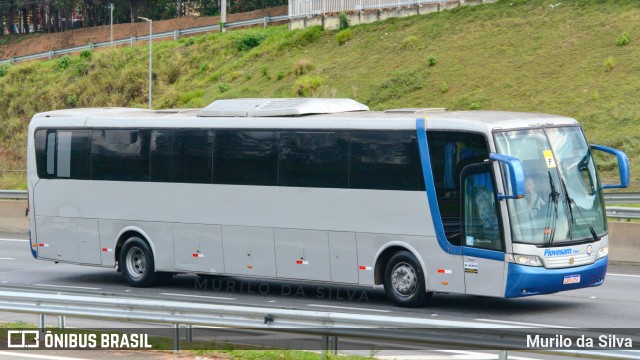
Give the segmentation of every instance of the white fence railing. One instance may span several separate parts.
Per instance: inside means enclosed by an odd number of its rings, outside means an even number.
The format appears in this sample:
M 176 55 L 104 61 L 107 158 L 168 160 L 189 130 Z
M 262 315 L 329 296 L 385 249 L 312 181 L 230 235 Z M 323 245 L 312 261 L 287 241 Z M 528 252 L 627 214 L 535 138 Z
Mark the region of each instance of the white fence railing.
M 289 17 L 296 17 L 331 13 L 335 13 L 343 11 L 356 11 L 373 9 L 396 8 L 408 6 L 417 5 L 428 3 L 439 3 L 443 0 L 291 0 L 289 3 Z

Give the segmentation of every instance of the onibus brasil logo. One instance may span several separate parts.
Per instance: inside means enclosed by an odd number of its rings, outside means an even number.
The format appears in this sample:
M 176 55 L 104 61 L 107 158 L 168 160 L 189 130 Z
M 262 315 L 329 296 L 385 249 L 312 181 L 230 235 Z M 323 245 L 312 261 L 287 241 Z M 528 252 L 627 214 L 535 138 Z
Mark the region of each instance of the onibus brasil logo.
M 149 343 L 148 334 L 134 334 L 102 333 L 98 334 L 94 333 L 63 333 L 57 334 L 47 330 L 44 334 L 37 330 L 7 330 L 7 348 L 32 349 L 37 349 L 41 348 L 41 342 L 48 349 L 90 349 L 97 348 L 120 349 L 153 348 Z

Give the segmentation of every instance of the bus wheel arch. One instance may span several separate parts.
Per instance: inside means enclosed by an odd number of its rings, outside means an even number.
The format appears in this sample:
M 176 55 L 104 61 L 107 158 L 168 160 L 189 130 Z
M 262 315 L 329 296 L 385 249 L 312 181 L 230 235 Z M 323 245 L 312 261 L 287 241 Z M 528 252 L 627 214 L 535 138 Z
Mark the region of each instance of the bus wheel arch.
M 147 237 L 142 231 L 134 230 L 125 230 L 118 238 L 116 246 L 115 256 L 118 263 L 118 269 L 127 283 L 132 286 L 137 287 L 146 287 L 156 285 L 168 281 L 173 275 L 173 273 L 167 272 L 157 272 L 155 269 L 155 252 L 152 244 Z
M 377 256 L 374 269 L 374 280 L 376 285 L 383 284 L 387 295 L 396 305 L 406 307 L 418 307 L 423 305 L 432 294 L 427 289 L 427 275 L 424 264 L 416 254 L 414 250 L 409 247 L 395 244 L 383 249 Z M 403 274 L 410 285 L 403 286 L 393 280 L 394 276 L 397 278 Z

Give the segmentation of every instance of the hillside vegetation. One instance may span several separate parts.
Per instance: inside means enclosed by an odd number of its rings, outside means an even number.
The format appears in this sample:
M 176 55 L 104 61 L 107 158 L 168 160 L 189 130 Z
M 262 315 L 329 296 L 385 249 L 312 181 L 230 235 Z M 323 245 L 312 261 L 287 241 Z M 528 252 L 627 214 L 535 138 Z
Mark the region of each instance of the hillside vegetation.
M 640 2 L 635 0 L 563 0 L 559 6 L 557 0 L 509 0 L 496 3 L 352 27 L 340 33 L 315 27 L 291 32 L 285 26 L 217 33 L 154 44 L 154 108 L 201 107 L 218 98 L 316 96 L 353 98 L 368 105 L 374 110 L 398 107 L 446 107 L 451 110 L 486 109 L 553 113 L 577 118 L 583 125 L 590 141 L 626 150 L 632 162 L 632 179 L 637 189 L 640 173 L 634 165 L 640 157 L 640 130 L 637 119 L 640 107 Z M 73 107 L 122 106 L 147 107 L 147 46 L 82 53 L 77 56 L 0 68 L 0 169 L 21 169 L 25 167 L 26 130 L 30 117 L 36 112 Z M 604 178 L 615 179 L 614 161 L 598 157 L 600 168 L 605 170 Z M 6 181 L 3 187 L 24 187 L 24 179 L 17 178 Z

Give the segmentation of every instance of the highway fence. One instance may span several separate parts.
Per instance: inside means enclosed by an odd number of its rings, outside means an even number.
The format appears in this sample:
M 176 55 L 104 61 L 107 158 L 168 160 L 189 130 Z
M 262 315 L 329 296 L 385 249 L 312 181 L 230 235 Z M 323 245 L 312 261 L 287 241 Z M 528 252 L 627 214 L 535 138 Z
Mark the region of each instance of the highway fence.
M 63 55 L 81 52 L 85 50 L 91 50 L 113 46 L 126 45 L 134 46 L 137 41 L 149 41 L 150 35 L 143 35 L 111 41 L 92 43 L 85 45 L 62 49 L 58 49 L 35 54 L 20 56 L 4 60 L 0 60 L 0 65 L 40 59 L 46 59 L 51 60 L 54 56 Z M 220 25 L 215 25 L 205 26 L 152 34 L 150 38 L 154 39 L 172 38 L 175 40 L 184 35 L 189 35 L 220 30 Z M 270 16 L 260 18 L 228 22 L 223 25 L 225 29 L 230 28 L 259 25 L 266 27 L 269 23 L 286 21 L 290 18 L 287 14 L 286 15 Z
M 20 287 L 2 286 L 0 290 L 0 311 L 19 313 L 39 314 L 39 331 L 44 332 L 45 316 L 59 316 L 59 328 L 64 328 L 65 317 L 171 325 L 173 337 L 173 350 L 179 352 L 181 340 L 180 332 L 181 326 L 187 326 L 186 341 L 191 342 L 193 326 L 218 327 L 317 336 L 324 354 L 330 351 L 338 353 L 338 337 L 352 341 L 356 339 L 368 341 L 378 348 L 388 346 L 392 349 L 398 346 L 392 344 L 407 344 L 444 349 L 457 348 L 499 351 L 499 359 L 508 359 L 508 350 L 522 350 L 530 334 L 553 337 L 557 336 L 558 329 L 528 328 L 497 324 L 410 317 L 302 310 L 283 308 L 255 307 L 198 302 L 175 301 L 118 296 L 111 294 L 95 294 L 64 292 L 55 289 L 43 290 Z M 640 353 L 635 346 L 633 350 L 582 350 L 570 349 L 561 351 L 537 349 L 536 352 L 567 356 L 589 357 L 603 359 L 637 359 Z M 598 338 L 597 333 L 582 329 L 563 330 L 564 335 L 576 338 L 583 336 Z M 640 345 L 640 336 L 631 333 L 629 338 Z
M 443 0 L 293 0 L 288 3 L 289 9 L 289 16 L 294 17 L 317 15 L 331 13 L 336 13 L 344 11 L 359 11 L 372 9 L 395 8 L 431 3 L 439 3 Z

